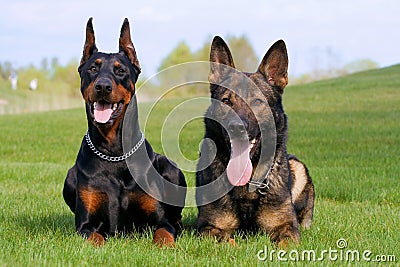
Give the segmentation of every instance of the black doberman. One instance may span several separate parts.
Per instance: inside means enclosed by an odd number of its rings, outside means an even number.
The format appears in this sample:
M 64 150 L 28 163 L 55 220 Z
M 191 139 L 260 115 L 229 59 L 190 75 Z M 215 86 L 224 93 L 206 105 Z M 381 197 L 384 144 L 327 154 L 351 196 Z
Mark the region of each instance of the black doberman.
M 144 138 L 138 125 L 137 116 L 132 118 L 134 120 L 130 135 L 136 138 L 135 144 L 131 150 L 124 154 L 122 134 L 129 103 L 135 104 L 132 109 L 137 112 L 135 92 L 135 84 L 140 73 L 140 68 L 135 49 L 131 40 L 129 22 L 125 18 L 121 30 L 118 53 L 106 53 L 98 52 L 96 45 L 91 17 L 86 26 L 86 40 L 80 65 L 78 70 L 81 78 L 81 92 L 84 99 L 88 124 L 88 131 L 83 139 L 75 164 L 68 172 L 64 185 L 63 194 L 65 201 L 75 215 L 75 223 L 77 232 L 96 245 L 102 245 L 107 237 L 114 234 L 118 231 L 127 232 L 147 226 L 156 227 L 153 240 L 157 245 L 173 245 L 178 231 L 182 228 L 181 215 L 185 200 L 186 189 L 180 192 L 177 196 L 175 191 L 166 190 L 162 185 L 157 189 L 163 197 L 173 194 L 175 205 L 165 203 L 138 185 L 138 179 L 153 179 L 151 169 L 155 170 L 165 183 L 187 188 L 183 173 L 165 157 L 154 152 L 148 142 Z M 141 166 L 144 158 L 148 161 L 151 168 Z M 134 171 L 130 170 L 129 160 L 131 160 Z M 139 163 L 133 161 L 140 158 Z

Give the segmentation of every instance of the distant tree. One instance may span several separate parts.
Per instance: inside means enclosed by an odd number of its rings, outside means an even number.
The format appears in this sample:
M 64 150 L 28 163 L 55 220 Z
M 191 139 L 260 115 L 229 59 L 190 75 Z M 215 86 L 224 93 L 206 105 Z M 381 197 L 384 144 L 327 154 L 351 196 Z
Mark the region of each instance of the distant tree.
M 24 90 L 25 90 L 29 88 L 29 84 L 32 79 L 38 79 L 40 84 L 43 84 L 43 82 L 46 78 L 46 73 L 38 69 L 32 64 L 28 65 L 29 66 L 19 68 L 17 72 L 18 74 L 18 88 Z
M 191 81 L 192 77 L 192 70 L 190 66 L 180 66 L 180 64 L 194 61 L 194 57 L 189 47 L 183 40 L 163 59 L 158 69 L 161 73 L 157 77 L 163 90 L 168 89 L 172 89 L 179 85 L 188 81 Z M 183 90 L 182 88 L 177 88 L 177 90 L 173 90 L 173 95 L 180 95 Z M 170 66 L 171 68 L 167 70 Z
M 199 80 L 208 81 L 208 76 L 210 67 L 208 62 L 210 57 L 210 49 L 211 43 L 209 42 L 205 42 L 202 47 L 201 47 L 196 51 L 194 53 L 194 57 L 196 61 L 200 61 L 208 63 L 203 63 L 196 65 L 194 72 L 195 73 L 197 78 L 196 80 Z M 204 86 L 198 86 L 196 92 L 198 94 L 204 93 L 208 93 L 208 84 Z
M 7 77 L 5 74 L 5 71 L 3 66 L 0 62 L 0 78 L 4 80 L 8 78 Z
M 13 67 L 11 63 L 12 62 L 7 61 L 1 64 L 0 65 L 0 73 L 2 78 L 6 80 L 7 78 L 8 80 L 9 75 L 10 75 L 13 69 Z
M 163 89 L 170 88 L 174 88 L 180 84 L 195 81 L 207 81 L 209 69 L 209 64 L 203 64 L 194 63 L 169 69 L 165 72 L 161 72 L 157 77 L 159 84 Z M 211 43 L 207 42 L 198 50 L 194 52 L 191 51 L 189 46 L 183 41 L 182 41 L 163 59 L 157 71 L 165 70 L 166 68 L 187 62 L 200 61 L 208 61 L 209 59 L 210 47 Z M 226 38 L 234 58 L 236 67 L 241 70 L 248 71 L 255 71 L 258 63 L 258 59 L 253 48 L 246 36 L 237 37 L 233 36 Z M 172 93 L 175 96 L 179 96 L 195 94 L 202 94 L 206 91 L 208 91 L 208 85 L 198 85 L 185 86 L 184 88 L 179 88 Z
M 233 56 L 235 65 L 239 70 L 252 72 L 256 70 L 259 62 L 258 58 L 250 42 L 246 36 L 243 35 L 239 37 L 231 36 L 227 36 L 227 42 Z
M 194 61 L 193 60 L 194 58 L 189 46 L 183 41 L 182 41 L 172 50 L 170 54 L 162 60 L 160 65 L 157 71 L 161 71 L 171 66 L 172 66 L 186 62 Z
M 49 69 L 49 63 L 47 58 L 43 58 L 41 61 L 40 66 L 41 70 L 46 71 L 50 70 Z
M 374 69 L 379 67 L 378 63 L 377 63 L 370 59 L 361 59 L 349 63 L 344 66 L 343 68 L 345 72 L 350 73 L 358 72 L 367 70 Z
M 60 65 L 59 61 L 57 57 L 53 57 L 51 60 L 51 70 L 50 70 L 52 74 L 54 74 L 57 68 L 61 66 Z
M 197 61 L 208 61 L 210 57 L 210 49 L 211 43 L 209 42 L 205 42 L 201 48 L 195 52 L 194 53 L 194 59 Z
M 54 73 L 52 79 L 54 81 L 61 82 L 69 85 L 70 95 L 73 96 L 80 96 L 80 79 L 77 71 L 78 61 L 76 60 L 71 60 L 65 67 L 58 65 L 53 71 Z

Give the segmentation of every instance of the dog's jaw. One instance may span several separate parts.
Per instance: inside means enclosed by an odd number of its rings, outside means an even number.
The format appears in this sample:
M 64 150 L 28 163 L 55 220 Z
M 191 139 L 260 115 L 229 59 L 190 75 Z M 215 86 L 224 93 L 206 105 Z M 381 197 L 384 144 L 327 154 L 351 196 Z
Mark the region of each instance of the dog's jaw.
M 86 103 L 86 111 L 89 123 L 89 128 L 96 129 L 110 145 L 116 141 L 115 137 L 121 129 L 120 128 L 128 106 L 130 102 L 131 97 L 127 96 L 121 100 L 117 102 L 104 100 L 88 101 Z M 105 114 L 99 114 L 103 112 Z M 103 111 L 100 109 L 104 109 Z
M 253 164 L 254 158 L 258 151 L 260 146 L 261 134 L 260 134 L 255 137 L 241 138 L 235 138 L 230 140 L 230 149 L 231 153 L 230 158 L 226 170 L 228 179 L 231 184 L 235 186 L 243 186 L 247 184 L 251 180 L 252 176 L 253 168 Z
M 261 139 L 261 134 L 257 135 L 257 136 L 253 138 L 249 138 L 250 142 L 250 158 L 253 159 L 253 157 L 256 153 L 257 149 L 260 147 Z
M 115 123 L 116 119 L 122 115 L 125 105 L 123 100 L 113 103 L 103 100 L 92 102 L 89 103 L 90 118 L 91 117 L 95 125 L 101 128 L 107 127 L 111 127 Z

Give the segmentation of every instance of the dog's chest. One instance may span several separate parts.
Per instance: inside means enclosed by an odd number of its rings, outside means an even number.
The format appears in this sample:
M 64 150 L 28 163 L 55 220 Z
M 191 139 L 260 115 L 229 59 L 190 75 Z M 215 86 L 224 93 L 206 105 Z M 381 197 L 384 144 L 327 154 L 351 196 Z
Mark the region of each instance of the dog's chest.
M 251 202 L 258 199 L 259 197 L 259 193 L 258 195 L 257 191 L 250 192 L 248 186 L 237 186 L 239 187 L 234 187 L 231 192 L 231 198 L 239 202 Z
M 132 193 L 129 192 L 125 190 L 123 190 L 120 195 L 119 200 L 120 208 L 124 211 L 128 210 L 129 205 L 130 205 Z
M 250 221 L 254 218 L 259 206 L 259 195 L 256 191 L 254 192 L 249 192 L 247 186 L 242 186 L 240 187 L 235 187 L 231 192 L 231 200 L 233 204 L 237 209 L 237 213 L 241 220 L 242 224 L 246 224 L 246 222 Z

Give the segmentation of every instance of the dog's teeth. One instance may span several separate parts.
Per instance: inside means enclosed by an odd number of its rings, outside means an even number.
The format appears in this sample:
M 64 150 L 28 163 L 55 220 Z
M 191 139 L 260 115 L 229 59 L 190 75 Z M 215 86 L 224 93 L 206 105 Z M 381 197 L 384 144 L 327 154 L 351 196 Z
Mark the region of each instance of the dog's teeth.
M 93 105 L 94 109 L 96 109 L 97 103 L 98 102 L 94 102 Z
M 251 149 L 255 146 L 253 145 L 255 144 L 251 143 L 250 148 Z
M 251 144 L 253 144 L 254 145 L 256 141 L 256 139 L 252 139 L 254 140 L 251 140 Z
M 115 103 L 113 104 L 113 108 L 112 108 L 114 112 L 116 109 L 117 109 L 118 105 L 119 104 Z

